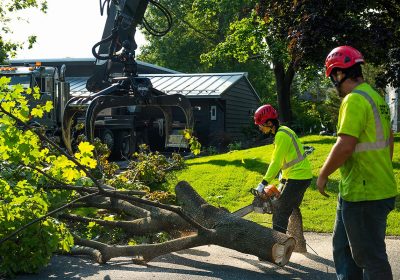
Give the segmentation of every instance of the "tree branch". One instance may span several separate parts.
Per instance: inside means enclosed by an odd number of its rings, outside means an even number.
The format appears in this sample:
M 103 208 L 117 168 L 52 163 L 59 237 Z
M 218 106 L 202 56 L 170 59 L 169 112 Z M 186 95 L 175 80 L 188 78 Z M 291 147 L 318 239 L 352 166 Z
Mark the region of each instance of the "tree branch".
M 212 243 L 212 237 L 215 232 L 211 231 L 207 234 L 203 235 L 194 235 L 180 238 L 158 244 L 151 244 L 131 246 L 112 246 L 96 241 L 84 239 L 74 235 L 74 240 L 75 244 L 86 247 L 89 247 L 99 251 L 101 254 L 101 258 L 97 257 L 95 260 L 100 263 L 105 263 L 112 258 L 122 256 L 136 257 L 135 263 L 144 264 L 158 256 L 173 252 L 198 246 L 206 245 Z
M 144 209 L 131 204 L 131 203 L 125 201 L 119 200 L 118 199 L 116 203 L 111 203 L 110 200 L 105 201 L 103 202 L 99 202 L 97 198 L 92 200 L 88 200 L 84 203 L 76 204 L 71 205 L 71 209 L 72 208 L 93 207 L 99 209 L 104 209 L 113 211 L 117 213 L 124 214 L 133 217 L 138 218 L 142 218 L 150 216 L 150 211 Z
M 105 220 L 79 216 L 70 214 L 63 214 L 59 217 L 70 221 L 83 222 L 85 223 L 94 222 L 102 226 L 110 228 L 120 228 L 124 230 L 124 231 L 133 235 L 142 235 L 161 232 L 161 231 L 165 231 L 169 232 L 173 230 L 183 230 L 188 228 L 188 225 L 185 223 L 175 224 L 165 219 L 160 219 L 149 217 L 142 218 L 131 221 L 109 221 Z
M 190 217 L 185 213 L 183 212 L 181 207 L 170 205 L 168 205 L 143 199 L 118 193 L 119 192 L 112 192 L 102 189 L 101 192 L 102 195 L 107 196 L 111 198 L 117 198 L 125 200 L 131 202 L 135 202 L 156 207 L 163 209 L 168 210 L 177 214 L 182 217 L 182 218 L 196 229 L 198 230 L 205 231 L 210 231 L 210 229 L 208 229 L 203 226 Z

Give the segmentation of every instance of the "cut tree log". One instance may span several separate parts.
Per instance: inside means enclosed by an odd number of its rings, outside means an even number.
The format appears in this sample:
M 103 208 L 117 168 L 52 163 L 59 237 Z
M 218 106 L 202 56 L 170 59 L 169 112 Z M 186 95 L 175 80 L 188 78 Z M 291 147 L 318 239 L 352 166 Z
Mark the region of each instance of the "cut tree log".
M 226 211 L 208 204 L 187 182 L 182 181 L 178 183 L 175 189 L 178 201 L 181 202 L 183 210 L 201 224 L 216 231 L 216 238 L 212 240 L 212 244 L 236 250 L 243 253 L 255 255 L 261 259 L 282 266 L 286 265 L 289 260 L 295 246 L 295 242 L 294 238 L 258 224 L 233 215 Z
M 295 246 L 296 241 L 293 237 L 244 219 L 235 216 L 225 210 L 213 206 L 209 204 L 185 181 L 180 181 L 175 188 L 177 199 L 184 213 L 199 224 L 197 231 L 192 235 L 171 240 L 163 243 L 155 244 L 147 244 L 132 246 L 112 246 L 99 242 L 75 237 L 75 244 L 81 246 L 77 251 L 81 254 L 85 252 L 93 257 L 100 263 L 104 263 L 114 257 L 127 256 L 134 257 L 134 262 L 144 264 L 161 255 L 194 247 L 199 246 L 212 244 L 232 249 L 247 254 L 255 255 L 261 259 L 282 266 L 288 263 Z M 193 231 L 193 227 L 188 227 L 189 230 Z

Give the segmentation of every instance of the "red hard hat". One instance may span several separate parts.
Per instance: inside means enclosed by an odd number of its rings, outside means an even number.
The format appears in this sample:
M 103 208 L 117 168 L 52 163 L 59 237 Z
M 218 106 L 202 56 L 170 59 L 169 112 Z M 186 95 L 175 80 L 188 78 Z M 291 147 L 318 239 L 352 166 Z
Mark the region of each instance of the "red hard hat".
M 326 77 L 330 77 L 331 71 L 335 68 L 341 68 L 343 69 L 348 68 L 358 63 L 364 63 L 364 59 L 361 53 L 356 49 L 350 46 L 339 46 L 332 50 L 327 57 L 325 62 L 326 72 Z
M 256 125 L 261 125 L 265 123 L 268 119 L 276 119 L 278 118 L 278 114 L 276 110 L 269 104 L 265 104 L 267 105 L 263 105 L 257 109 L 254 115 L 254 121 Z

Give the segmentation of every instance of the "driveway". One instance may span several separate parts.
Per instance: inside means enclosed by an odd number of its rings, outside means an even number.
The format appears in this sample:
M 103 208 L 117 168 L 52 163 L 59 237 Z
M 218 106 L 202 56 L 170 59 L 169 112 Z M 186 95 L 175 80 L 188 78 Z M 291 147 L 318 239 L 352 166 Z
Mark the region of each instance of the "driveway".
M 331 234 L 306 233 L 306 240 L 309 245 L 307 253 L 303 254 L 293 253 L 290 261 L 284 268 L 265 262 L 259 261 L 257 257 L 214 245 L 198 247 L 162 256 L 155 259 L 146 266 L 135 265 L 126 257 L 113 259 L 104 265 L 99 265 L 85 258 L 62 256 L 54 256 L 50 265 L 35 275 L 20 275 L 15 279 L 20 280 L 45 279 L 64 279 L 107 280 L 128 279 L 143 280 L 154 279 L 171 280 L 208 280 L 215 279 L 238 280 L 246 279 L 250 280 L 281 279 L 336 279 L 332 257 Z M 400 267 L 399 263 L 400 249 L 400 238 L 388 237 L 386 241 L 389 258 L 391 263 L 395 280 L 400 280 Z

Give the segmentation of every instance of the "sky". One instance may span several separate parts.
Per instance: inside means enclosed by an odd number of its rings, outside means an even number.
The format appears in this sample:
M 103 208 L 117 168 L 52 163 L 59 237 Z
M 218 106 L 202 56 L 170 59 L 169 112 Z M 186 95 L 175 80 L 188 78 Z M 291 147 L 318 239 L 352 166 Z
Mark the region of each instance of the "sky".
M 37 35 L 37 41 L 32 49 L 27 49 L 19 50 L 15 59 L 50 58 L 63 58 L 67 57 L 74 58 L 84 58 L 93 57 L 91 50 L 92 46 L 100 40 L 102 35 L 106 18 L 106 15 L 100 16 L 99 0 L 47 0 L 48 4 L 48 9 L 47 14 L 43 14 L 37 9 L 30 9 L 17 14 L 30 22 L 29 23 L 14 20 L 11 26 L 14 33 L 8 37 L 14 41 L 25 41 L 29 35 Z M 137 32 L 135 38 L 139 47 L 145 43 L 145 39 L 141 33 Z

